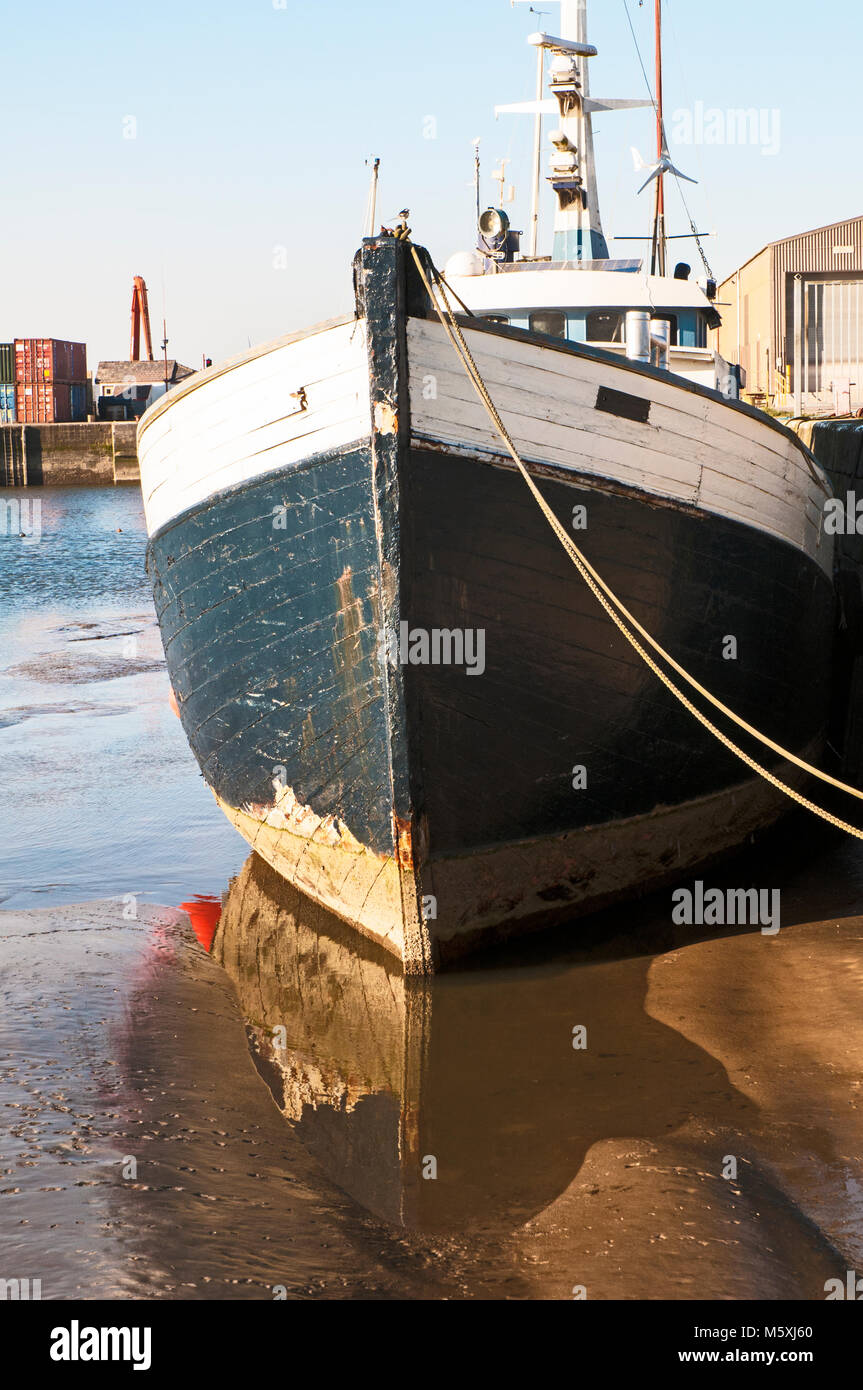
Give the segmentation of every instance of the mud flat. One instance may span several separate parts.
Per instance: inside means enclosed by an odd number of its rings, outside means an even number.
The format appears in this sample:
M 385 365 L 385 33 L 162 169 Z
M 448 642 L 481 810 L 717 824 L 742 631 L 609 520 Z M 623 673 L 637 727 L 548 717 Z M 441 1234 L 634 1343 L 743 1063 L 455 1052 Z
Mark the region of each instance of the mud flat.
M 264 865 L 251 859 L 231 886 L 209 955 L 193 935 L 184 912 L 141 906 L 134 921 L 121 901 L 0 913 L 2 1020 L 0 1207 L 4 1277 L 42 1278 L 43 1297 L 273 1298 L 282 1288 L 288 1298 L 572 1298 L 574 1288 L 595 1299 L 823 1299 L 825 1282 L 861 1265 L 861 1043 L 856 1037 L 863 990 L 863 928 L 858 917 L 791 925 L 773 939 L 752 932 L 683 944 L 648 955 L 539 961 L 442 978 L 418 989 L 379 958 L 364 956 L 308 903 L 281 894 Z M 587 1029 L 587 1049 L 571 1046 L 575 1026 Z M 738 1163 L 736 1181 L 722 1177 L 729 1155 Z M 421 1176 L 433 1156 L 438 1177 Z

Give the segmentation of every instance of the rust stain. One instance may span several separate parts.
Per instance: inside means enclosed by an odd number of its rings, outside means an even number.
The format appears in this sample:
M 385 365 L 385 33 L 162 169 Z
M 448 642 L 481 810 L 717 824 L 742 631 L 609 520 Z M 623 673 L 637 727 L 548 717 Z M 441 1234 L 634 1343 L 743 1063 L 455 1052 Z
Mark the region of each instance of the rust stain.
M 316 734 L 313 719 L 310 711 L 305 717 L 302 724 L 301 742 L 303 747 L 307 750 L 311 749 L 316 739 Z
M 337 621 L 339 628 L 339 640 L 355 637 L 361 630 L 363 625 L 362 614 L 362 600 L 354 595 L 352 583 L 352 571 L 349 565 L 343 572 L 336 582 L 337 597 Z
M 414 865 L 414 858 L 411 821 L 400 818 L 394 814 L 394 824 L 398 867 L 413 871 Z
M 365 626 L 362 598 L 354 594 L 352 570 L 348 565 L 336 581 L 336 605 L 332 649 L 334 672 L 355 716 L 359 716 L 363 702 L 362 686 L 363 666 L 363 650 L 362 633 Z

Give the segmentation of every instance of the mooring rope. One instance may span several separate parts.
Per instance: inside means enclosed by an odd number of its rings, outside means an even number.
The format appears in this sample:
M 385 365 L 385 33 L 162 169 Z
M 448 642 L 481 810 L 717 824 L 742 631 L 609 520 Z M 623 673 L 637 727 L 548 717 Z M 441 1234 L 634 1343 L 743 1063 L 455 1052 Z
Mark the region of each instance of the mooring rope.
M 709 720 L 658 665 L 629 629 L 627 621 L 671 668 L 725 716 L 767 747 L 808 774 L 859 799 L 863 799 L 863 790 L 851 786 L 816 768 L 775 742 L 748 723 L 705 688 L 668 654 L 664 649 L 639 623 L 591 565 L 565 529 L 532 479 L 513 442 L 484 383 L 452 309 L 444 287 L 435 269 L 440 301 L 433 291 L 415 246 L 411 245 L 411 253 L 431 302 L 456 353 L 461 360 L 490 418 L 540 509 L 589 588 L 634 650 L 684 707 L 721 743 L 754 772 L 798 804 L 844 832 L 863 841 L 863 830 L 843 821 L 787 785 L 743 750 Z

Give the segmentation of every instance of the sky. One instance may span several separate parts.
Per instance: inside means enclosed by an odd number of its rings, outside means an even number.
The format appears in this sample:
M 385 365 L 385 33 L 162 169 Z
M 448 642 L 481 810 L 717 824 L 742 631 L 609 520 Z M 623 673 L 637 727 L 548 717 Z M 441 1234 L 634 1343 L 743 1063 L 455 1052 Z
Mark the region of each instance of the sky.
M 494 114 L 494 105 L 533 97 L 536 59 L 525 37 L 539 27 L 554 33 L 560 14 L 555 0 L 510 4 L 510 0 L 152 0 L 40 0 L 39 5 L 0 0 L 3 80 L 0 84 L 0 340 L 39 335 L 86 341 L 91 370 L 99 359 L 128 356 L 132 276 L 147 281 L 157 354 L 166 318 L 169 355 L 193 367 L 352 309 L 350 262 L 364 232 L 370 156 L 382 159 L 378 221 L 391 221 L 407 206 L 415 240 L 428 246 L 439 264 L 474 241 L 473 139 L 481 138 L 483 206 L 499 202 L 492 171 L 503 156 L 517 197 L 506 209 L 515 228 L 528 226 L 532 117 Z M 683 185 L 710 262 L 720 279 L 769 241 L 861 213 L 859 62 L 863 13 L 858 0 L 722 0 L 665 0 L 665 103 L 672 158 L 698 185 Z M 633 147 L 647 160 L 656 142 L 649 109 L 596 118 L 599 197 L 607 236 L 643 235 L 650 229 L 650 193 L 641 196 Z M 591 92 L 598 97 L 645 97 L 646 91 L 627 11 L 653 81 L 653 0 L 590 0 Z M 550 253 L 554 195 L 544 184 L 540 253 Z M 759 112 L 744 144 L 725 113 L 738 108 Z M 674 189 L 670 190 L 670 231 L 685 232 L 690 226 Z M 679 241 L 672 254 L 702 269 L 694 243 Z M 639 245 L 616 240 L 611 254 L 638 255 Z

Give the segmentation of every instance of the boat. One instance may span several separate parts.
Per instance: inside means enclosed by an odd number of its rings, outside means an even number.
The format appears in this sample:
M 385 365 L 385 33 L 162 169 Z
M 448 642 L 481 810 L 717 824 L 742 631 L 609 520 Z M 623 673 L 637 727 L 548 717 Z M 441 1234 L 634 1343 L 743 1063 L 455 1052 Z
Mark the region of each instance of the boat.
M 502 209 L 479 209 L 476 247 L 437 269 L 403 221 L 365 237 L 353 263 L 354 312 L 264 345 L 188 378 L 147 411 L 139 425 L 138 446 L 155 601 L 175 704 L 205 780 L 228 819 L 283 879 L 394 956 L 405 974 L 433 974 L 486 943 L 582 915 L 680 879 L 776 822 L 786 803 L 778 786 L 758 776 L 679 699 L 586 581 L 560 537 L 570 535 L 619 606 L 713 698 L 805 764 L 822 757 L 830 714 L 834 615 L 833 542 L 821 523 L 831 484 L 795 433 L 737 398 L 740 372 L 706 346 L 719 312 L 711 276 L 699 285 L 682 263 L 668 275 L 663 180 L 675 176 L 657 102 L 657 159 L 647 178 L 655 204 L 649 261 L 611 259 L 600 220 L 591 126 L 593 112 L 633 104 L 589 97 L 586 0 L 562 0 L 560 33 L 530 36 L 549 95 L 529 104 L 540 132 L 548 102 L 557 114 L 548 179 L 556 210 L 552 259 L 539 257 L 533 222 L 525 254 Z M 785 786 L 800 786 L 803 771 L 783 758 L 770 766 Z

